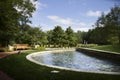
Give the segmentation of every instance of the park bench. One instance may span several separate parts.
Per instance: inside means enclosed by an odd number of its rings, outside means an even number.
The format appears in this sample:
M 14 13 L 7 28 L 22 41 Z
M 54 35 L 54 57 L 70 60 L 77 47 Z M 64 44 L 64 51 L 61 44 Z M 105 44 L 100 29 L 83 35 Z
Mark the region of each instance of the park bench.
M 21 50 L 29 49 L 31 47 L 27 44 L 14 44 L 14 49 L 16 50 L 18 50 L 23 49 Z

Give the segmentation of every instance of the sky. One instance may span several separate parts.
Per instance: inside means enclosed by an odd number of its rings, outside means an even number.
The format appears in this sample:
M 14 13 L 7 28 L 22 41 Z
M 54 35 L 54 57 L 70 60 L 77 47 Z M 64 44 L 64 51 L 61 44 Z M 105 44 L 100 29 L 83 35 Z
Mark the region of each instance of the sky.
M 99 17 L 100 17 L 103 12 L 106 14 L 109 12 L 112 7 L 114 7 L 115 4 L 117 4 L 117 0 L 37 0 L 39 1 L 35 2 L 36 6 L 36 10 L 33 14 L 33 17 L 31 18 L 32 24 L 30 24 L 31 26 L 36 27 L 42 27 L 40 28 L 44 31 L 47 31 L 53 29 L 54 29 L 54 27 L 58 25 L 62 27 L 64 30 L 70 26 L 71 26 L 71 27 L 75 32 L 79 30 L 82 31 L 88 31 L 90 29 L 94 28 L 93 26 L 98 18 Z

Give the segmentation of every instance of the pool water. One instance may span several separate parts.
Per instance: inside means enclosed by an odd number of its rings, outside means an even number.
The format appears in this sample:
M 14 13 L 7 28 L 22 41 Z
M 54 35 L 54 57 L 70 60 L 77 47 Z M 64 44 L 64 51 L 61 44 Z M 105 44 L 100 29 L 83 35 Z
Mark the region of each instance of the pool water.
M 92 57 L 91 57 L 80 52 L 74 51 L 70 52 L 71 51 L 67 52 L 62 52 L 50 53 L 46 53 L 40 54 L 32 58 L 35 60 L 40 62 L 41 63 L 49 65 L 58 66 L 68 68 L 80 70 L 91 71 L 99 71 L 114 72 L 120 72 L 120 63 L 110 62 L 112 61 L 107 60 L 103 60 Z

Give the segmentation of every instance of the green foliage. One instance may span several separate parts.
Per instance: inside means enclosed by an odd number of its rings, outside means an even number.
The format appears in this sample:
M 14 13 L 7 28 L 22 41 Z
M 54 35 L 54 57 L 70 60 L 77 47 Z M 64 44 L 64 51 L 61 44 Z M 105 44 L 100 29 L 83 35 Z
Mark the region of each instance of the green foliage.
M 80 44 L 84 43 L 84 40 L 87 40 L 88 34 L 87 36 L 87 32 L 81 31 L 77 31 L 77 33 L 75 33 L 77 38 L 77 43 Z
M 105 44 L 116 44 L 120 43 L 120 7 L 118 6 L 114 6 L 116 7 L 113 7 L 109 13 L 105 15 L 104 12 L 101 16 L 101 18 L 100 16 L 96 22 L 96 27 L 93 29 L 88 31 L 87 35 L 87 39 L 85 39 L 89 42 L 88 43 Z
M 107 38 L 109 37 L 107 37 L 108 35 L 105 28 L 103 27 L 96 27 L 95 29 L 89 30 L 87 36 L 86 41 L 88 41 L 88 43 L 102 44 L 108 44 Z
M 68 46 L 69 47 L 76 46 L 77 42 L 77 38 L 74 32 L 71 28 L 72 27 L 68 27 L 65 32 L 66 34 L 66 41 L 67 39 L 66 43 Z
M 52 30 L 47 32 L 47 36 L 49 47 L 52 43 L 54 46 L 55 47 L 71 47 L 76 46 L 77 42 L 77 38 L 74 32 L 71 28 L 72 27 L 68 27 L 65 32 L 61 27 L 62 26 L 57 26 Z
M 0 15 L 0 42 L 1 42 L 0 44 L 2 44 L 2 46 L 6 46 L 11 42 L 9 41 L 14 41 L 16 36 L 17 36 L 17 34 L 19 31 L 19 27 L 25 27 L 23 26 L 30 22 L 29 18 L 32 17 L 32 14 L 35 9 L 35 7 L 31 1 L 27 0 L 0 0 L 0 12 L 1 10 Z
M 82 36 L 82 32 L 81 31 L 77 31 L 76 35 L 78 44 L 82 43 L 83 42 L 82 38 L 83 40 Z
M 53 44 L 52 38 L 53 36 L 53 30 L 49 30 L 51 31 L 47 31 L 47 37 L 49 48 L 51 44 Z
M 27 25 L 28 26 L 24 26 L 24 28 L 20 28 L 20 31 L 16 37 L 15 42 L 18 43 L 24 44 L 35 45 L 39 44 L 40 45 L 46 45 L 48 41 L 47 42 L 47 37 L 46 33 L 42 31 L 39 27 L 31 27 Z
M 52 44 L 56 45 L 54 46 L 58 45 L 60 48 L 63 44 L 63 42 L 65 38 L 65 34 L 63 28 L 62 30 L 61 26 L 57 26 L 53 29 L 52 36 Z
M 43 46 L 47 44 L 48 42 L 47 37 L 47 33 L 43 32 L 41 34 L 41 45 L 43 45 Z

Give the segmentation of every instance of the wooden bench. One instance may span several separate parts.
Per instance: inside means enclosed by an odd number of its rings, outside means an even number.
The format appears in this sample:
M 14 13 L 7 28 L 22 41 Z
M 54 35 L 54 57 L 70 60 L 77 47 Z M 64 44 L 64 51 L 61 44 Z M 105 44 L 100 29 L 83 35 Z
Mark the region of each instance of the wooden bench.
M 31 47 L 27 44 L 14 44 L 14 48 L 15 50 L 22 49 L 22 50 L 29 49 Z

